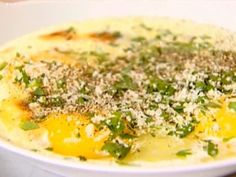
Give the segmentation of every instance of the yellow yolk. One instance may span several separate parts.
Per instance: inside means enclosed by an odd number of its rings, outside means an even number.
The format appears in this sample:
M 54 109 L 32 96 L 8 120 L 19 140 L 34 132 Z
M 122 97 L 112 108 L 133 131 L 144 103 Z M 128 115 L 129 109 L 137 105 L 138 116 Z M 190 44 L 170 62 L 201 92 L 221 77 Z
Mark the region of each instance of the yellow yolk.
M 109 132 L 106 130 L 97 131 L 93 124 L 89 123 L 86 117 L 76 114 L 70 115 L 51 115 L 47 117 L 47 120 L 43 123 L 49 134 L 49 140 L 54 152 L 70 156 L 83 156 L 87 158 L 93 159 L 105 157 L 105 156 L 101 151 L 105 141 L 107 140 Z
M 216 113 L 217 121 L 219 125 L 219 127 L 218 136 L 223 137 L 232 137 L 236 136 L 236 128 L 235 130 L 236 124 L 236 112 L 233 111 L 228 108 L 228 103 L 224 103 L 223 107 Z
M 214 113 L 210 114 L 211 113 L 206 113 L 205 115 L 201 113 L 199 114 L 199 118 L 200 122 L 197 127 L 195 131 L 198 135 L 200 132 L 200 136 L 215 136 L 221 138 L 227 138 L 236 137 L 236 112 L 233 111 L 228 108 L 228 102 L 224 101 L 224 102 L 221 108 L 214 110 Z

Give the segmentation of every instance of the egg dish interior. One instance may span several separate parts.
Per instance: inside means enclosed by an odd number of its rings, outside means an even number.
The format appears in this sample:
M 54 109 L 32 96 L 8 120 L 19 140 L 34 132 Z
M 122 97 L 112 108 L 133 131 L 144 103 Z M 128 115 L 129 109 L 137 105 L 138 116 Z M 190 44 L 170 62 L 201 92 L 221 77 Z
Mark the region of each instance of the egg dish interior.
M 48 154 L 83 161 L 107 161 L 125 165 L 158 164 L 172 162 L 181 163 L 199 163 L 235 157 L 236 150 L 236 68 L 235 35 L 221 28 L 197 24 L 191 22 L 159 18 L 125 18 L 82 22 L 69 24 L 55 27 L 25 36 L 7 45 L 0 50 L 0 136 L 17 145 L 39 153 Z

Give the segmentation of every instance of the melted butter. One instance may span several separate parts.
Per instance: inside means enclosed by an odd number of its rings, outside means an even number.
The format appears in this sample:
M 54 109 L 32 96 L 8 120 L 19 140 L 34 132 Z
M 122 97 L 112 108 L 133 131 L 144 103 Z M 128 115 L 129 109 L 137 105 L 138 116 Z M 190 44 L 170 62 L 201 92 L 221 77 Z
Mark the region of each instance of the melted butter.
M 144 135 L 146 136 L 141 137 L 139 141 L 141 144 L 139 151 L 129 155 L 126 160 L 129 161 L 148 161 L 150 162 L 155 161 L 170 160 L 178 158 L 176 155 L 177 152 L 184 149 L 191 149 L 196 139 L 192 138 L 178 139 L 174 137 L 169 136 L 163 137 L 153 137 L 149 135 Z

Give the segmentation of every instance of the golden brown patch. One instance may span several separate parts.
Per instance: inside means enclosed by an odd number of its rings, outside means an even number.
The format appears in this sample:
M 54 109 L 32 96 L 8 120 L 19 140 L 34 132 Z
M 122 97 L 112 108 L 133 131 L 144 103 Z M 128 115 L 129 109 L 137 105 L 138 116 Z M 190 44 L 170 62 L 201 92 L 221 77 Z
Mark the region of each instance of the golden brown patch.
M 99 32 L 87 34 L 83 34 L 79 35 L 77 31 L 73 28 L 71 26 L 71 28 L 64 30 L 54 32 L 40 36 L 41 39 L 46 40 L 74 40 L 87 39 L 96 40 L 104 42 L 112 42 L 117 39 L 121 37 L 121 34 L 118 32 L 109 32 L 105 31 L 103 32 Z
M 9 98 L 11 99 L 7 99 L 1 102 L 0 103 L 0 117 L 4 124 L 9 128 L 14 129 L 17 125 L 17 128 L 21 120 L 26 120 L 31 118 L 32 116 L 32 114 L 28 109 L 26 105 L 16 98 Z
M 58 31 L 51 33 L 40 36 L 41 39 L 48 40 L 61 40 L 59 39 L 67 40 L 71 40 L 77 38 L 78 36 L 76 32 L 73 28 L 70 28 L 65 30 L 59 31 Z
M 16 100 L 15 103 L 17 107 L 24 111 L 30 111 L 30 110 L 26 101 L 20 100 Z

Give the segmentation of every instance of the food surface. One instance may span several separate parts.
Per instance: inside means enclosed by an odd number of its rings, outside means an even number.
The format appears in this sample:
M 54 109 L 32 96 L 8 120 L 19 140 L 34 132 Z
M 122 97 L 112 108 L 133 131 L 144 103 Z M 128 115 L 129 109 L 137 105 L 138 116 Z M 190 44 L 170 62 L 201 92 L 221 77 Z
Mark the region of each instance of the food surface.
M 236 153 L 236 42 L 236 35 L 218 27 L 196 24 L 191 22 L 161 18 L 123 18 L 73 23 L 56 27 L 23 37 L 0 49 L 0 136 L 17 145 L 39 153 L 58 156 L 81 161 L 108 161 L 123 165 L 166 164 L 175 163 L 180 164 L 199 163 L 235 157 Z

